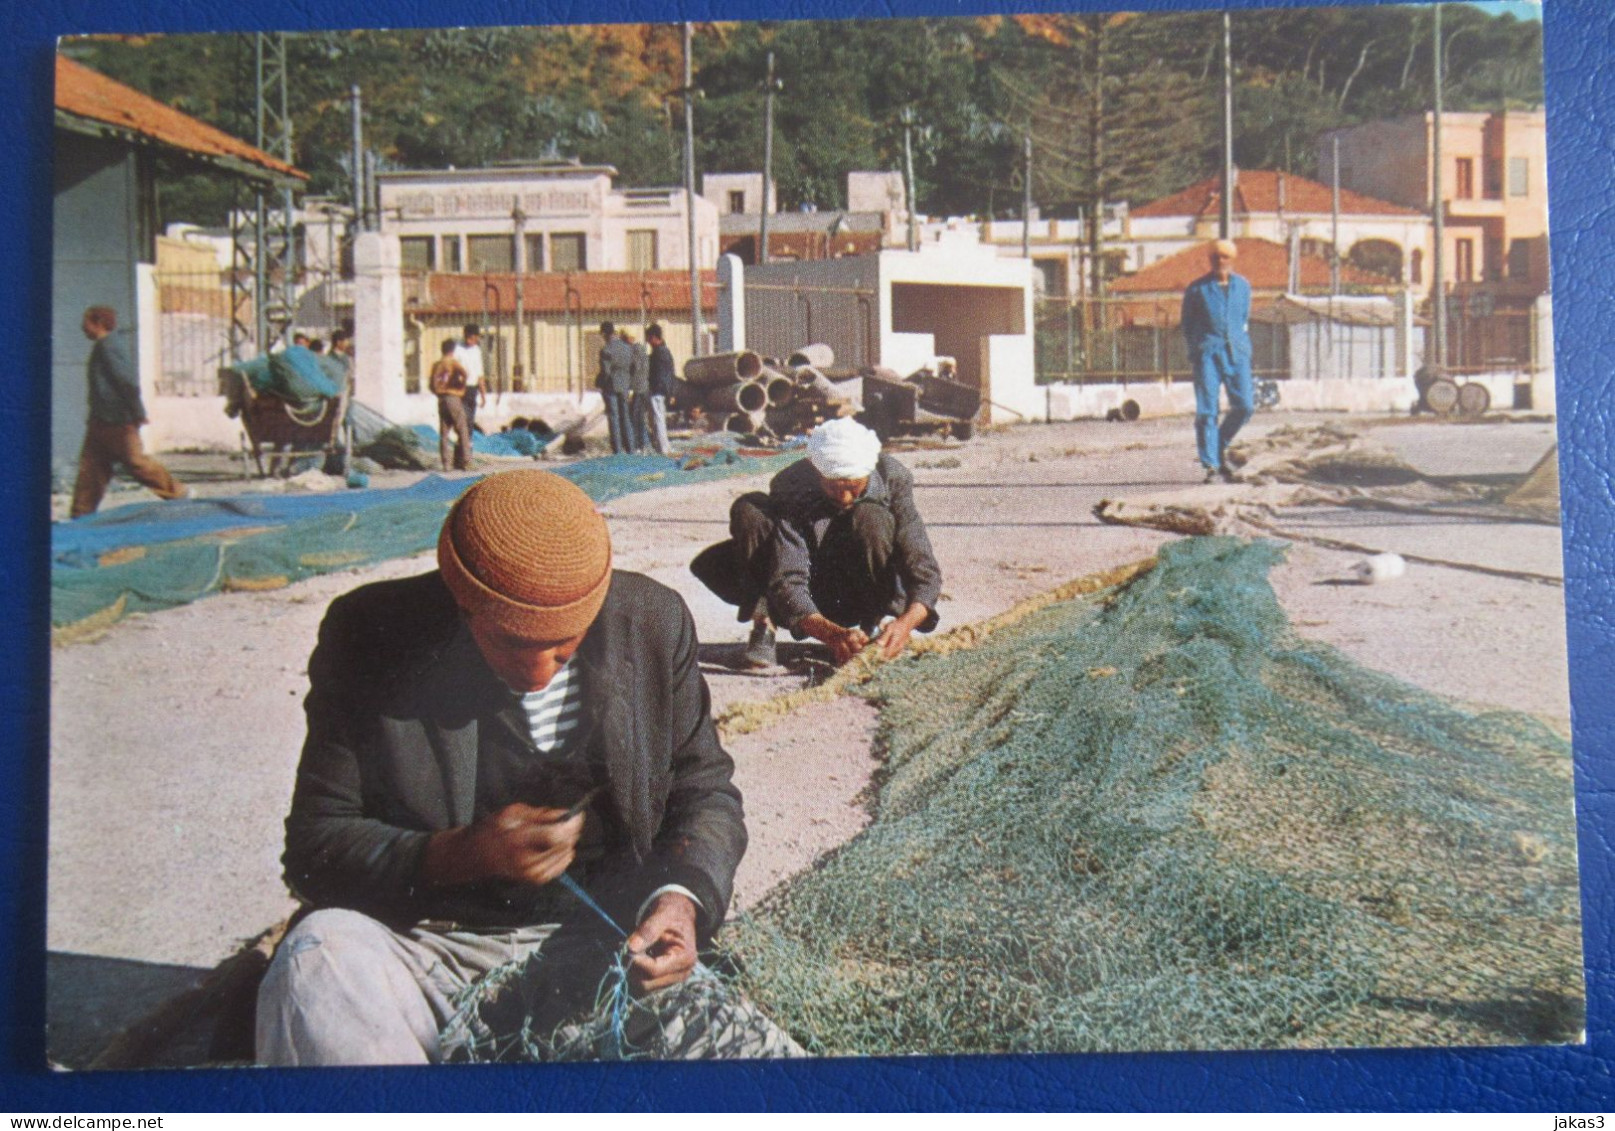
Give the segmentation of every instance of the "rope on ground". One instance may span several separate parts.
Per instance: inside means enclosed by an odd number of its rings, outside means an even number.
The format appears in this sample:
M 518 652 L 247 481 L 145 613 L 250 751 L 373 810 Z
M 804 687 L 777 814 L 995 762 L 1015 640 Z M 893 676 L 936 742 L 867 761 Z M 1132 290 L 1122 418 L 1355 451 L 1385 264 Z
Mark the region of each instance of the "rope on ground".
M 1151 557 L 1066 581 L 1060 585 L 1023 600 L 1002 613 L 954 629 L 933 638 L 911 640 L 909 652 L 920 655 L 946 655 L 976 647 L 994 633 L 1015 625 L 1050 605 L 1124 585 L 1154 566 L 1156 558 Z M 764 700 L 741 701 L 728 706 L 716 718 L 718 733 L 723 740 L 754 732 L 812 705 L 830 702 L 844 692 L 871 679 L 885 662 L 877 645 L 872 644 L 821 683 Z
M 1528 571 L 1512 570 L 1471 563 L 1428 557 L 1400 551 L 1396 551 L 1400 557 L 1408 561 L 1563 588 L 1564 578 Z M 1286 530 L 1261 520 L 1246 515 L 1246 521 L 1269 534 L 1290 541 L 1304 542 L 1322 548 L 1369 555 L 1385 552 L 1384 548 L 1371 547 L 1363 544 Z

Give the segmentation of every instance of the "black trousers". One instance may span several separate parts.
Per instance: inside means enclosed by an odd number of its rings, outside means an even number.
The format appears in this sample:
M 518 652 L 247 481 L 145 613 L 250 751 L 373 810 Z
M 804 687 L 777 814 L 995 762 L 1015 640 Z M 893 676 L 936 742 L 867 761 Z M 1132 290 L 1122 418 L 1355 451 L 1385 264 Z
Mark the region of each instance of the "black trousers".
M 896 520 L 889 508 L 878 503 L 860 502 L 832 519 L 820 544 L 811 548 L 809 592 L 820 613 L 838 625 L 871 629 L 887 615 L 899 615 L 909 603 L 895 568 Z M 776 521 L 773 501 L 765 492 L 751 492 L 737 499 L 730 510 L 730 539 L 707 548 L 691 564 L 692 573 L 722 600 L 737 607 L 737 620 L 749 621 L 768 611 L 768 591 L 776 566 L 773 543 Z

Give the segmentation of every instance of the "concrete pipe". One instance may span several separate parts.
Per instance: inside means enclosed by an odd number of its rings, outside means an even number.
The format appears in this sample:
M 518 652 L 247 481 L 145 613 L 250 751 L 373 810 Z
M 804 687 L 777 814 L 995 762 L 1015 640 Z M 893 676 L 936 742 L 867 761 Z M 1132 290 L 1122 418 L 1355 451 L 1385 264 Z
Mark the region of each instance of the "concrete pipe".
M 685 363 L 684 376 L 686 381 L 693 385 L 703 387 L 728 385 L 756 378 L 762 372 L 763 364 L 761 356 L 753 351 L 746 350 L 732 353 L 691 358 Z
M 792 378 L 777 371 L 765 369 L 760 380 L 765 390 L 767 407 L 781 407 L 787 405 L 794 399 L 796 392 L 796 385 Z
M 835 362 L 835 355 L 832 347 L 822 342 L 803 347 L 792 353 L 786 364 L 792 367 L 809 366 L 821 369 L 832 367 Z
M 703 403 L 709 412 L 716 414 L 725 414 L 733 412 L 757 412 L 763 410 L 769 403 L 768 391 L 761 381 L 754 380 L 736 383 L 725 387 L 709 390 Z

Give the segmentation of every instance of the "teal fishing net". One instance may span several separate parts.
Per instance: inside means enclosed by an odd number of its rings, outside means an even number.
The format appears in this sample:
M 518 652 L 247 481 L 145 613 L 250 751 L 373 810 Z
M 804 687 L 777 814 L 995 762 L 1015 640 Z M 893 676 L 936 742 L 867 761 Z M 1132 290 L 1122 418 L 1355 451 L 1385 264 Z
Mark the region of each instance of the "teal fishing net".
M 274 590 L 310 576 L 416 554 L 433 548 L 447 508 L 474 480 L 430 476 L 408 488 L 355 490 L 299 497 L 247 496 L 149 504 L 115 509 L 52 527 L 51 612 L 54 637 L 59 643 L 90 636 L 129 614 L 175 607 L 224 590 Z M 771 474 L 802 456 L 799 451 L 755 452 L 715 444 L 692 448 L 678 459 L 651 455 L 616 455 L 548 468 L 573 481 L 599 504 L 642 491 L 749 474 Z
M 1571 1042 L 1583 1028 L 1583 1001 L 1569 743 L 1524 714 L 1466 711 L 1294 635 L 1265 577 L 1283 552 L 1275 544 L 1202 537 L 1164 545 L 1156 568 L 1107 598 L 1052 605 L 969 650 L 885 665 L 865 691 L 880 703 L 884 757 L 870 826 L 854 840 L 774 892 L 722 936 L 741 970 L 740 987 L 811 1052 L 828 1055 Z

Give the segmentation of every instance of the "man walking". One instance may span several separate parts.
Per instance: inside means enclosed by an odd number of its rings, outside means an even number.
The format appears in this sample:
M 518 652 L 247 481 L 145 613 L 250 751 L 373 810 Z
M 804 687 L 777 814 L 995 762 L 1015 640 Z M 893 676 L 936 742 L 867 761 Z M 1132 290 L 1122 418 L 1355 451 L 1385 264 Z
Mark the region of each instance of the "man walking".
M 602 345 L 599 355 L 599 369 L 595 383 L 602 396 L 613 454 L 632 451 L 632 433 L 629 418 L 629 397 L 631 386 L 632 352 L 626 343 L 617 337 L 615 325 L 609 321 L 603 321 L 600 326 Z
M 675 360 L 666 344 L 662 327 L 654 322 L 646 329 L 646 339 L 650 349 L 648 375 L 650 415 L 656 451 L 666 457 L 672 454 L 667 432 L 666 416 L 668 400 L 674 392 L 677 378 Z
M 142 401 L 133 344 L 127 331 L 117 329 L 115 312 L 110 307 L 92 306 L 85 311 L 81 325 L 82 333 L 94 343 L 87 365 L 88 417 L 70 512 L 72 519 L 96 512 L 117 464 L 125 465 L 136 480 L 164 499 L 187 498 L 189 491 L 176 481 L 163 465 L 143 452 L 138 429 L 148 421 Z
M 462 344 L 455 350 L 455 358 L 466 373 L 466 386 L 463 397 L 467 430 L 473 433 L 477 405 L 485 402 L 485 394 L 483 390 L 484 360 L 480 344 L 480 327 L 475 324 L 468 324 L 464 327 Z
M 1182 303 L 1181 324 L 1186 339 L 1196 392 L 1196 433 L 1199 458 L 1208 484 L 1220 477 L 1226 482 L 1237 482 L 1236 475 L 1226 462 L 1226 449 L 1254 410 L 1254 384 L 1251 369 L 1252 348 L 1248 325 L 1251 307 L 1250 282 L 1232 271 L 1238 248 L 1232 240 L 1218 240 L 1208 246 L 1210 271 L 1186 288 Z M 1229 409 L 1219 425 L 1219 387 L 1226 387 Z

